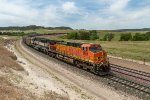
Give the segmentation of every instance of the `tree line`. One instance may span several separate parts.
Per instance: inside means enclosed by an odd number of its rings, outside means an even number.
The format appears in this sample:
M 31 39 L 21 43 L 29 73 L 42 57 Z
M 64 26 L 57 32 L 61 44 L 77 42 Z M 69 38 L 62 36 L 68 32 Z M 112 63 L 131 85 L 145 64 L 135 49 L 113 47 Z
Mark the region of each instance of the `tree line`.
M 72 32 L 68 33 L 67 36 L 68 39 L 72 39 L 85 40 L 93 40 L 100 39 L 100 38 L 97 31 L 95 30 L 91 30 L 93 31 L 84 31 Z M 110 41 L 114 38 L 114 34 L 110 33 L 107 34 L 106 33 L 102 40 L 106 41 Z
M 73 32 L 67 34 L 67 38 L 69 39 L 73 39 L 86 40 L 95 40 L 99 38 L 98 33 L 97 35 L 97 31 L 93 30 L 91 31 L 87 31 L 89 32 L 85 31 Z
M 150 40 L 150 32 L 147 32 L 142 34 L 138 33 L 134 33 L 136 34 L 132 36 L 132 34 L 130 33 L 125 33 L 121 34 L 120 39 L 120 41 L 146 41 Z
M 104 41 L 112 41 L 112 40 L 115 36 L 115 34 L 113 33 L 108 33 L 104 35 L 102 39 L 99 39 L 102 37 L 99 37 L 98 32 L 95 30 L 91 30 L 93 31 L 81 31 L 68 33 L 67 36 L 68 39 L 72 39 L 85 40 L 94 40 L 98 39 Z M 150 40 L 150 32 L 148 32 L 144 33 L 140 34 L 142 33 L 136 33 L 133 35 L 130 33 L 124 33 L 120 34 L 120 37 L 119 41 L 146 41 Z

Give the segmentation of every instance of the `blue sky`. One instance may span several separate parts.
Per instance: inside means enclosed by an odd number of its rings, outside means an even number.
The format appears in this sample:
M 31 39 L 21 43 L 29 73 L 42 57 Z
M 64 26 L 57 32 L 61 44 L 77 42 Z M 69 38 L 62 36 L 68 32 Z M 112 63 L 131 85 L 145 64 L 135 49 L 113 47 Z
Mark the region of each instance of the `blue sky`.
M 0 0 L 0 26 L 16 26 L 33 25 L 37 25 L 54 27 L 59 26 L 67 26 L 71 27 L 75 29 L 114 29 L 135 28 L 146 28 L 150 27 L 150 0 Z

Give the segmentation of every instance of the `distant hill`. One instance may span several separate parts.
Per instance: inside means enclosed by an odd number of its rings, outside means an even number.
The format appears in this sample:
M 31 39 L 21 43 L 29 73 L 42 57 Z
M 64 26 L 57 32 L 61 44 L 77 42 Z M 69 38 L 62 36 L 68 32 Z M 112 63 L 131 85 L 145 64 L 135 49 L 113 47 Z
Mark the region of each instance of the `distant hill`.
M 0 30 L 29 30 L 42 29 L 48 29 L 53 30 L 57 29 L 62 30 L 72 30 L 72 28 L 63 26 L 59 27 L 50 27 L 38 26 L 34 25 L 31 25 L 27 26 L 14 26 L 4 27 L 0 27 Z
M 116 32 L 120 32 L 133 31 L 150 31 L 150 28 L 144 28 L 140 29 L 122 29 L 116 30 L 112 30 L 110 31 Z
M 20 31 L 29 30 L 42 29 L 57 30 L 74 30 L 70 27 L 63 26 L 57 27 L 47 27 L 34 25 L 31 25 L 27 26 L 12 26 L 4 27 L 0 27 L 0 30 L 22 30 Z M 141 29 L 124 29 L 110 30 L 98 30 L 101 31 L 107 31 L 110 32 L 108 31 L 115 32 L 121 32 L 136 31 L 150 31 L 150 28 L 143 28 Z M 87 30 L 85 29 L 79 29 L 82 30 Z

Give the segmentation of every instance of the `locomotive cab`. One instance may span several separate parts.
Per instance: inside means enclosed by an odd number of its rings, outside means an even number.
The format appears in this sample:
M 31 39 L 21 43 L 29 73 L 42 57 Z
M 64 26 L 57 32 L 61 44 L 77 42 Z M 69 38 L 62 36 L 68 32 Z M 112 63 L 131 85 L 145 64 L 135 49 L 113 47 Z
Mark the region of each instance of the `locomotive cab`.
M 103 59 L 107 57 L 106 53 L 103 49 L 102 51 L 102 47 L 98 44 L 84 44 L 80 47 L 82 47 L 82 51 L 83 53 L 82 54 L 84 59 L 97 64 L 101 63 L 103 60 L 103 62 L 107 59 Z
M 96 70 L 103 72 L 109 72 L 110 70 L 109 62 L 107 57 L 107 53 L 102 49 L 101 45 L 97 44 L 83 44 L 82 47 L 83 54 L 83 58 L 87 61 L 87 60 L 92 64 L 95 66 L 96 66 Z

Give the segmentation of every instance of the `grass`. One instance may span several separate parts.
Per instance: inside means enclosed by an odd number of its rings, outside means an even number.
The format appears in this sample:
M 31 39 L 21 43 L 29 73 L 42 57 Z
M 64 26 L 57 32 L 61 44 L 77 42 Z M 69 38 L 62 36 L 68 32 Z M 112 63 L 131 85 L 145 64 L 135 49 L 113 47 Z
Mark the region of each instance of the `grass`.
M 10 77 L 4 76 L 0 76 L 0 81 L 1 79 L 0 84 L 0 96 L 1 100 L 9 100 L 7 99 L 12 100 L 19 100 L 26 99 L 27 96 L 29 98 L 27 99 L 37 100 L 36 96 L 28 90 L 27 89 L 23 89 L 19 87 L 14 86 L 11 82 L 10 79 Z
M 72 30 L 55 30 L 41 29 L 37 29 L 33 30 L 27 30 L 23 31 L 19 30 L 7 30 L 7 32 L 23 32 L 27 33 L 34 32 L 41 34 L 50 33 L 68 33 L 74 31 Z
M 12 69 L 20 71 L 24 71 L 24 68 L 22 67 L 16 62 L 17 58 L 13 53 L 9 51 L 5 48 L 4 49 L 4 45 L 9 44 L 10 44 L 15 40 L 6 40 L 0 39 L 0 69 L 4 67 L 12 68 Z
M 102 46 L 110 55 L 117 56 L 125 58 L 128 58 L 138 60 L 142 60 L 147 59 L 145 60 L 150 62 L 150 41 L 134 42 L 136 41 L 122 42 L 117 41 L 107 42 L 109 41 L 105 42 L 102 41 L 97 43 L 100 43 Z

